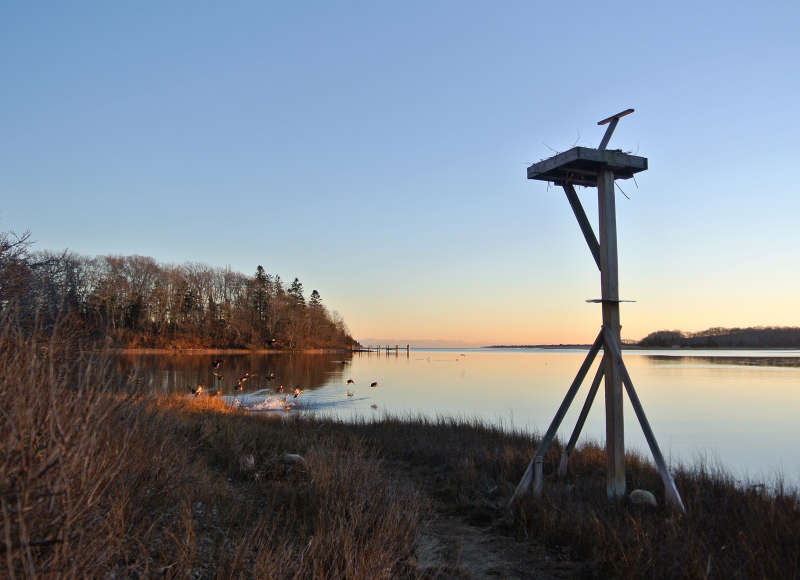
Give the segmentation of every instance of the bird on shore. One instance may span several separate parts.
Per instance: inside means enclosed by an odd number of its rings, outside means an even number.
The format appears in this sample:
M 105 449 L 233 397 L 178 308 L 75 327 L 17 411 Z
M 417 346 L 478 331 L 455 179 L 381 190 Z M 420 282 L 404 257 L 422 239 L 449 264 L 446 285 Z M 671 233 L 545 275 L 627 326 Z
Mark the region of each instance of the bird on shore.
M 281 385 L 276 389 L 277 394 L 278 392 L 279 394 L 284 392 L 284 387 L 285 386 Z
M 212 361 L 211 365 L 212 369 L 217 370 L 221 368 L 223 364 L 223 360 L 222 359 L 218 359 L 213 361 Z
M 299 384 L 294 390 L 293 392 L 294 398 L 300 397 L 298 396 L 303 393 L 303 390 L 299 388 Z
M 374 388 L 378 386 L 378 382 L 377 381 L 373 381 L 370 385 L 371 388 Z
M 235 391 L 242 391 L 243 389 L 243 384 L 240 382 L 236 384 L 233 387 Z
M 346 384 L 354 384 L 354 380 L 352 379 L 347 379 L 346 382 Z
M 197 385 L 197 388 L 187 387 L 194 396 L 196 397 L 202 393 L 203 389 L 203 385 Z

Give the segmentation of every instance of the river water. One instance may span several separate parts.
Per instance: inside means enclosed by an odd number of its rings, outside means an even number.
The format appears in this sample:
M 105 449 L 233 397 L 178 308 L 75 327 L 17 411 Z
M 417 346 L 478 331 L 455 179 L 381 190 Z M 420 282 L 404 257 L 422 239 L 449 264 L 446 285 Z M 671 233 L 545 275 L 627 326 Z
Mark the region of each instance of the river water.
M 118 370 L 122 376 L 136 376 L 140 388 L 160 392 L 186 392 L 200 383 L 209 391 L 219 388 L 227 401 L 255 411 L 283 413 L 284 396 L 275 394 L 281 384 L 285 394 L 298 387 L 304 391 L 298 398 L 289 397 L 290 413 L 304 412 L 343 418 L 420 415 L 477 418 L 506 427 L 544 433 L 587 352 L 579 349 L 416 349 L 400 353 L 311 354 L 229 355 L 125 355 L 118 360 Z M 779 476 L 790 485 L 800 485 L 800 351 L 632 350 L 624 352 L 627 367 L 664 455 L 671 464 L 703 462 L 723 467 L 737 478 L 772 482 Z M 604 398 L 600 391 L 583 430 L 582 440 L 604 441 Z M 626 446 L 649 455 L 645 440 L 626 396 L 625 417 Z M 596 361 L 558 432 L 563 441 L 569 437 L 597 366 Z M 211 360 L 222 359 L 221 378 L 212 375 Z M 240 392 L 233 387 L 249 372 Z

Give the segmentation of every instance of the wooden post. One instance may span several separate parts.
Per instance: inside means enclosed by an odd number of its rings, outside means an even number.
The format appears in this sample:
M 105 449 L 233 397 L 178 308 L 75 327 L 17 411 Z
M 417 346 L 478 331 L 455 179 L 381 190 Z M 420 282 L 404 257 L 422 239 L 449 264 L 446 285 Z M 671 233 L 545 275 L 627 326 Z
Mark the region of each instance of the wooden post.
M 620 325 L 618 279 L 618 264 L 616 226 L 614 172 L 605 168 L 598 177 L 598 194 L 600 247 L 602 314 L 604 328 L 620 343 Z M 605 358 L 606 453 L 607 457 L 607 494 L 609 498 L 622 498 L 626 493 L 622 382 L 619 367 L 611 356 Z M 609 352 L 607 343 L 605 350 Z
M 603 329 L 607 351 L 607 358 L 613 359 L 614 365 L 618 367 L 630 400 L 649 446 L 665 488 L 665 498 L 668 503 L 685 513 L 685 507 L 664 459 L 656 439 L 637 394 L 621 355 L 620 344 L 607 329 Z

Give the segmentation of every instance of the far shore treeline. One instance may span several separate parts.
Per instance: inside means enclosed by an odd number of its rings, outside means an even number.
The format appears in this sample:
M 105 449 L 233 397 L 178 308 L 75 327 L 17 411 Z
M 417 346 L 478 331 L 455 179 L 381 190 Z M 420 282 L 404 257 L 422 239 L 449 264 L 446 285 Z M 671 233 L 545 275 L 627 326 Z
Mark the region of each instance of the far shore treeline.
M 800 327 L 759 327 L 737 328 L 722 328 L 717 327 L 692 333 L 675 330 L 662 330 L 651 333 L 637 343 L 642 347 L 652 347 L 711 348 L 800 348 Z
M 0 233 L 0 311 L 13 309 L 23 325 L 30 328 L 47 329 L 58 323 L 67 323 L 90 339 L 108 341 L 115 346 L 134 348 L 283 348 L 347 348 L 355 343 L 339 313 L 328 311 L 316 289 L 306 299 L 302 283 L 296 278 L 287 286 L 277 274 L 268 274 L 260 264 L 251 276 L 198 263 L 175 265 L 158 264 L 151 256 L 109 256 L 87 257 L 68 252 L 30 251 L 29 234 Z
M 639 341 L 623 341 L 625 348 L 785 348 L 800 349 L 800 327 L 764 327 L 730 328 L 716 327 L 693 333 L 676 330 L 660 330 L 651 333 Z M 588 348 L 589 344 L 560 344 L 558 345 L 493 345 L 486 348 Z

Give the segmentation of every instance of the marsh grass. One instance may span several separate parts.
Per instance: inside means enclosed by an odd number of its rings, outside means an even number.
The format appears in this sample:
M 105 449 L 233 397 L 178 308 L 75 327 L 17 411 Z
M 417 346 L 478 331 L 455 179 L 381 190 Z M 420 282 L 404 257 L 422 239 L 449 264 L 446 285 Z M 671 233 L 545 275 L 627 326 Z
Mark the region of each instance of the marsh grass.
M 630 453 L 627 461 L 628 489 L 643 488 L 655 492 L 661 506 L 650 510 L 605 498 L 605 455 L 598 445 L 586 444 L 572 455 L 568 477 L 561 482 L 555 476 L 561 447 L 554 445 L 545 458 L 546 491 L 542 499 L 525 498 L 509 510 L 506 505 L 537 443 L 536 437 L 466 419 L 395 417 L 348 423 L 313 418 L 250 414 L 227 407 L 217 397 L 146 397 L 135 394 L 136 377 L 115 378 L 108 354 L 84 351 L 63 328 L 45 342 L 24 337 L 8 322 L 0 333 L 0 495 L 3 573 L 8 578 L 46 576 L 167 576 L 278 578 L 376 578 L 417 577 L 414 554 L 421 523 L 438 512 L 457 516 L 488 534 L 505 536 L 546 547 L 553 559 L 570 560 L 574 574 L 602 578 L 792 578 L 800 575 L 800 504 L 796 491 L 778 485 L 768 490 L 739 483 L 717 466 L 679 467 L 674 475 L 688 512 L 682 516 L 665 507 L 659 477 L 648 460 Z M 288 454 L 300 454 L 306 463 L 281 461 Z
M 226 408 L 218 399 L 177 397 L 159 399 L 139 396 L 115 384 L 108 355 L 84 352 L 64 334 L 44 343 L 24 336 L 7 323 L 0 337 L 0 508 L 2 515 L 2 575 L 10 578 L 49 576 L 167 576 L 308 578 L 312 577 L 381 578 L 408 575 L 407 562 L 413 552 L 420 511 L 426 504 L 410 482 L 391 479 L 376 454 L 354 435 L 332 438 L 303 424 L 250 416 Z M 290 452 L 304 455 L 307 467 L 295 468 L 273 463 L 274 458 Z M 254 470 L 242 470 L 241 455 L 254 454 Z

